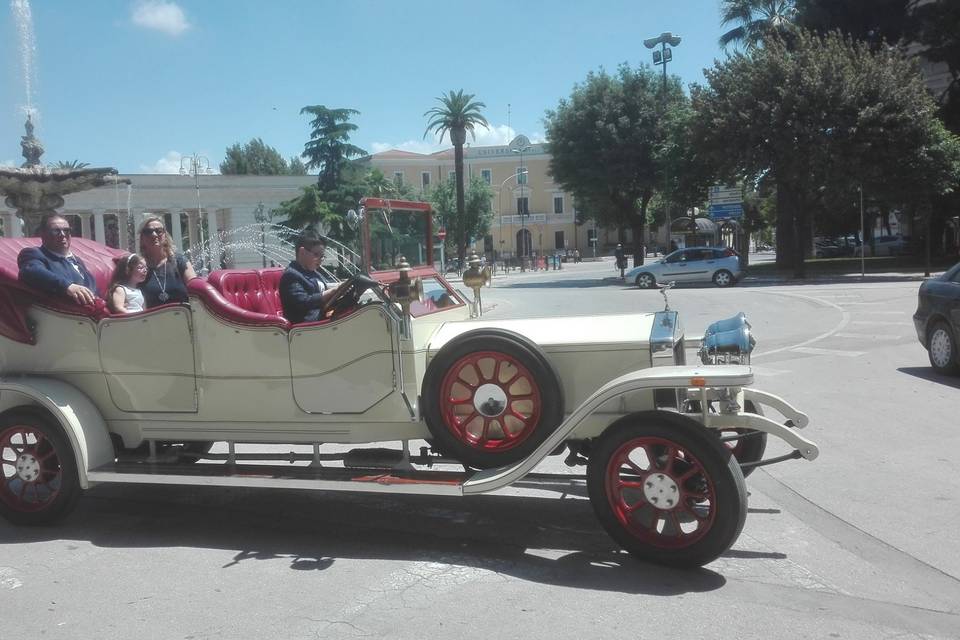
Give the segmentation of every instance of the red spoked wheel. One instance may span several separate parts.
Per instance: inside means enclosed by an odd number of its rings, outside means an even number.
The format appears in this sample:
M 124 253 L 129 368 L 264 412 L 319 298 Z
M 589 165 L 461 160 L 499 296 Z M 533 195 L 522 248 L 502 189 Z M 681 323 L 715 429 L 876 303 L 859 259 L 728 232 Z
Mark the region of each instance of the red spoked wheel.
M 41 524 L 50 522 L 63 516 L 71 510 L 80 494 L 75 461 L 69 445 L 60 427 L 44 416 L 30 411 L 11 411 L 0 418 L 0 508 L 7 519 L 18 524 Z
M 599 437 L 591 451 L 588 469 L 588 488 L 592 505 L 601 522 L 613 538 L 629 552 L 645 560 L 680 567 L 701 566 L 713 560 L 729 548 L 740 534 L 746 515 L 746 489 L 739 467 L 727 448 L 695 421 L 673 414 L 647 411 L 610 428 Z
M 529 455 L 559 424 L 562 417 L 563 401 L 557 376 L 544 355 L 534 346 L 518 335 L 506 331 L 490 329 L 465 334 L 439 352 L 425 374 L 422 393 L 425 418 L 439 450 L 471 467 L 486 468 L 508 464 Z
M 510 354 L 493 351 L 483 351 L 465 356 L 456 362 L 445 375 L 441 387 L 441 396 L 445 401 L 442 409 L 444 424 L 458 439 L 479 449 L 494 451 L 502 451 L 514 448 L 531 436 L 540 418 L 542 401 L 539 388 L 531 372 Z

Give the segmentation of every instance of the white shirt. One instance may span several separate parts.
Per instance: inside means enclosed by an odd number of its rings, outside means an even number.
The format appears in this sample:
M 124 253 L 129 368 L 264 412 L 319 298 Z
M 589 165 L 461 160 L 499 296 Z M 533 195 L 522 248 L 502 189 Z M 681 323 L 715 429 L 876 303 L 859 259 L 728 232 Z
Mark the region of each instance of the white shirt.
M 139 289 L 128 287 L 124 285 L 120 285 L 125 293 L 125 300 L 124 307 L 127 312 L 139 312 L 143 311 L 145 302 L 143 294 Z

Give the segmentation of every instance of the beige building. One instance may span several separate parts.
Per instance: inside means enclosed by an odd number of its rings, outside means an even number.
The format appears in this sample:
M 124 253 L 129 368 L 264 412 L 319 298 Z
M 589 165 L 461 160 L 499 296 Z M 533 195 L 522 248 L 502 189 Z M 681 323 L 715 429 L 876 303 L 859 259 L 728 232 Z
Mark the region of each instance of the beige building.
M 488 255 L 509 257 L 529 255 L 551 255 L 557 252 L 578 250 L 585 256 L 592 254 L 589 239 L 597 234 L 593 221 L 581 226 L 575 224 L 575 200 L 555 182 L 549 172 L 550 156 L 543 144 L 532 144 L 523 136 L 518 136 L 510 145 L 494 146 L 464 146 L 465 178 L 478 177 L 491 186 L 493 219 L 489 235 L 476 241 L 472 248 Z M 440 181 L 454 177 L 454 153 L 452 148 L 431 154 L 422 154 L 397 150 L 390 150 L 369 156 L 366 161 L 392 179 L 424 192 Z M 603 250 L 604 239 L 600 238 L 598 252 Z

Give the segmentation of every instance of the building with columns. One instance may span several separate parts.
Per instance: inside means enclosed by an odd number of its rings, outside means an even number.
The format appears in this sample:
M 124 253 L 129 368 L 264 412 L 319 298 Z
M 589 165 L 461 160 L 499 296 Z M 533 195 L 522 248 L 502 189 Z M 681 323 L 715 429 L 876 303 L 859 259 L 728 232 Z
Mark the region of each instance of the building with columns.
M 158 215 L 162 217 L 176 247 L 187 250 L 200 244 L 201 238 L 210 246 L 213 255 L 221 255 L 221 263 L 227 267 L 261 267 L 263 262 L 261 243 L 276 245 L 271 237 L 261 238 L 256 218 L 259 206 L 267 215 L 282 202 L 300 196 L 302 188 L 315 183 L 316 176 L 275 176 L 199 175 L 199 195 L 196 177 L 165 174 L 135 174 L 118 176 L 132 183 L 95 189 L 65 196 L 65 205 L 58 210 L 71 224 L 77 236 L 93 239 L 113 247 L 135 250 L 135 238 L 128 234 L 129 219 L 136 230 L 147 215 Z M 13 209 L 0 205 L 0 214 L 4 235 L 14 236 L 31 235 L 32 229 L 25 233 Z M 271 255 L 284 252 L 273 250 Z

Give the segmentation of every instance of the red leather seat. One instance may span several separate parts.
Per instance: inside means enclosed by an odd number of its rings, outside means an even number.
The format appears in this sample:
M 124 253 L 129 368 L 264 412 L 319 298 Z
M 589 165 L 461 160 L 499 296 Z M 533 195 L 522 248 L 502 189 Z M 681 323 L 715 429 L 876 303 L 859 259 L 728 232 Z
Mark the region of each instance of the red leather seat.
M 267 268 L 258 271 L 262 285 L 262 289 L 265 303 L 272 306 L 276 314 L 282 316 L 283 310 L 279 292 L 279 286 L 280 280 L 284 272 L 285 268 Z

